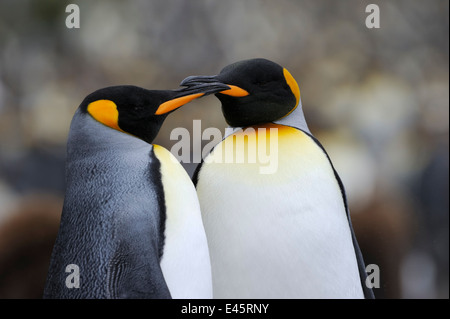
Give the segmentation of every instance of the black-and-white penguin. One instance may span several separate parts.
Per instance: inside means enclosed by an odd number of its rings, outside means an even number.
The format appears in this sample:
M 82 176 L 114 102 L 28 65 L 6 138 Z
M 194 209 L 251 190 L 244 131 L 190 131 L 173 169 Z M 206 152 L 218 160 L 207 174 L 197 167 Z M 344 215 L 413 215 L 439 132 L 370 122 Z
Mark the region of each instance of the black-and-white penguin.
M 365 284 L 366 275 L 364 262 L 353 231 L 344 187 L 325 150 L 309 130 L 304 117 L 298 84 L 288 70 L 273 62 L 265 59 L 249 59 L 226 66 L 217 76 L 191 76 L 182 81 L 181 86 L 191 86 L 222 83 L 230 88 L 215 94 L 221 102 L 224 117 L 234 131 L 215 147 L 198 168 L 194 177 L 210 251 L 213 281 L 214 298 L 373 298 L 373 293 Z
M 211 298 L 212 292 L 209 253 L 195 189 L 187 173 L 167 149 L 151 144 L 167 115 L 172 111 L 195 98 L 204 95 L 205 91 L 193 87 L 185 90 L 148 90 L 133 86 L 116 86 L 101 89 L 87 96 L 77 110 L 72 120 L 67 145 L 66 180 L 66 191 L 59 232 L 53 250 L 44 294 L 44 298 Z

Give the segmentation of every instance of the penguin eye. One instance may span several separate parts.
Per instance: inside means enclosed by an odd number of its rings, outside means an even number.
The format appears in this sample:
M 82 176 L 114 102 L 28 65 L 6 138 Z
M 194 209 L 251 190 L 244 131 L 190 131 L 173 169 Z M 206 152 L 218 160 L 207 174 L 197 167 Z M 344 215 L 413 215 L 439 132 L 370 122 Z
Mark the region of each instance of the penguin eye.
M 275 80 L 269 79 L 260 78 L 255 80 L 254 85 L 262 87 L 264 87 L 273 83 L 273 82 L 277 82 Z
M 267 84 L 267 81 L 266 81 L 262 79 L 258 79 L 253 83 L 258 86 L 263 86 L 263 85 Z

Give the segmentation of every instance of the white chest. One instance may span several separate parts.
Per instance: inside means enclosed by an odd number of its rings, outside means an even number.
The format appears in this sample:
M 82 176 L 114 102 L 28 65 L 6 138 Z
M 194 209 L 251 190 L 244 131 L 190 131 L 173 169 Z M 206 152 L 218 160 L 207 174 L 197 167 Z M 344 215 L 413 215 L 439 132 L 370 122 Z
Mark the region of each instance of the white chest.
M 212 298 L 211 268 L 207 242 L 201 218 L 200 209 L 194 186 L 187 174 L 172 154 L 161 146 L 154 145 L 154 151 L 161 164 L 161 172 L 164 191 L 166 211 L 165 238 L 164 252 L 161 262 L 161 268 L 172 297 L 176 299 L 183 298 Z
M 303 132 L 287 127 L 271 125 L 278 128 L 276 145 L 267 140 L 266 145 L 276 152 L 276 170 L 271 174 L 261 174 L 261 165 L 267 165 L 256 158 L 255 163 L 229 163 L 214 157 L 219 156 L 223 157 L 227 150 L 224 142 L 211 153 L 208 164 L 204 164 L 200 173 L 197 188 L 211 256 L 214 291 L 215 298 L 328 298 L 363 297 L 354 250 L 341 192 L 329 162 L 322 150 Z M 235 152 L 242 146 L 248 151 L 253 137 L 245 139 L 236 138 L 233 143 Z M 242 130 L 234 135 L 243 134 Z

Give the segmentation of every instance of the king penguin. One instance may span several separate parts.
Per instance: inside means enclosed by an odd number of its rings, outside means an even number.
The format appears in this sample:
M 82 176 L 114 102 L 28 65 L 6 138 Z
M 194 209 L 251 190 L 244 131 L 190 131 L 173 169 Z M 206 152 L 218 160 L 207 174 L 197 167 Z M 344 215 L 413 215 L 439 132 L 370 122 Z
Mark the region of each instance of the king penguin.
M 59 231 L 54 245 L 44 292 L 45 298 L 212 298 L 212 290 L 209 254 L 198 201 L 194 185 L 186 172 L 171 153 L 163 147 L 151 144 L 168 114 L 177 108 L 197 97 L 204 95 L 195 88 L 176 90 L 149 90 L 134 86 L 114 86 L 101 89 L 87 96 L 76 111 L 71 123 L 67 145 L 66 174 L 66 189 Z
M 366 275 L 364 262 L 352 226 L 344 186 L 324 148 L 309 130 L 303 113 L 298 84 L 288 70 L 273 62 L 265 59 L 251 59 L 238 62 L 225 67 L 217 76 L 191 76 L 180 82 L 183 87 L 226 84 L 228 89 L 215 94 L 222 104 L 223 115 L 233 131 L 206 156 L 195 172 L 194 177 L 210 251 L 213 282 L 213 293 L 215 298 L 372 298 L 374 293 L 365 284 Z M 266 153 L 270 153 L 272 163 L 268 163 Z

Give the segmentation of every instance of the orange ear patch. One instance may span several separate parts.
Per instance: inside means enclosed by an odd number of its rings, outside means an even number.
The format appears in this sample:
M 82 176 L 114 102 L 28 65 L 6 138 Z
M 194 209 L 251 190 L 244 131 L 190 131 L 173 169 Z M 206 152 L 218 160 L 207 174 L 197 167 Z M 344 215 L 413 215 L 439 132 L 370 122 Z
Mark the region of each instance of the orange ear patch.
M 90 115 L 95 119 L 101 123 L 114 129 L 124 132 L 118 125 L 119 113 L 116 105 L 113 101 L 107 100 L 99 100 L 92 102 L 88 105 L 87 110 Z
M 283 70 L 283 73 L 287 83 L 289 86 L 296 99 L 296 104 L 297 106 L 300 100 L 300 90 L 298 85 L 296 81 L 290 73 L 285 67 Z

